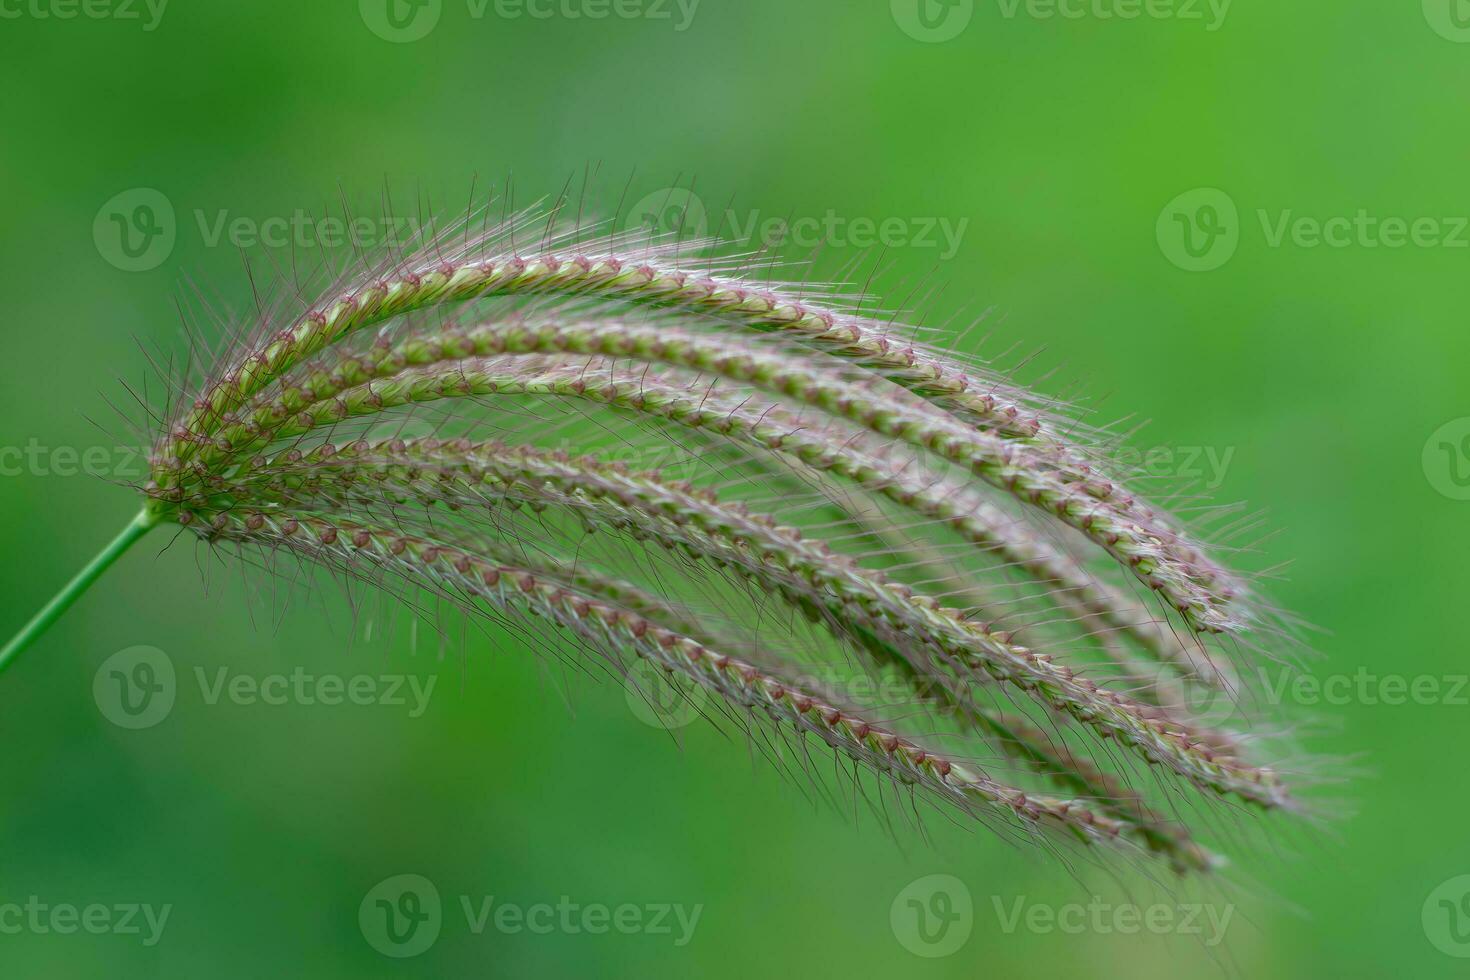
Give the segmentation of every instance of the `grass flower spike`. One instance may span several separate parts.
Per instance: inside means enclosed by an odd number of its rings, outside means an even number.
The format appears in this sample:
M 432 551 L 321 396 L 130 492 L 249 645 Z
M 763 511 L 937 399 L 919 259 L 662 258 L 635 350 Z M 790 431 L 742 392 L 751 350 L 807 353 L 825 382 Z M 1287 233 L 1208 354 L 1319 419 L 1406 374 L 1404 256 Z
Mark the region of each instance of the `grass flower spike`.
M 354 577 L 408 600 L 426 593 L 482 623 L 539 624 L 622 677 L 640 660 L 714 700 L 710 713 L 785 739 L 771 745 L 824 747 L 887 790 L 911 794 L 1046 846 L 1161 860 L 1178 873 L 1207 873 L 1222 861 L 1200 841 L 1229 812 L 1299 810 L 1300 766 L 1287 767 L 1282 739 L 1247 726 L 1251 703 L 1240 668 L 1285 637 L 1278 620 L 1202 534 L 1135 490 L 1139 475 L 1117 461 L 1112 438 L 1082 422 L 1072 407 L 1028 390 L 989 366 L 917 339 L 935 335 L 826 288 L 775 281 L 773 267 L 723 255 L 717 243 L 559 226 L 556 214 L 525 212 L 476 231 L 472 219 L 405 252 L 357 260 L 315 288 L 293 280 L 206 366 L 172 375 L 169 404 L 160 408 L 140 516 L 0 653 L 2 667 L 33 641 L 119 556 L 157 525 L 175 525 L 210 547 Z M 1201 690 L 1230 711 L 1198 711 Z

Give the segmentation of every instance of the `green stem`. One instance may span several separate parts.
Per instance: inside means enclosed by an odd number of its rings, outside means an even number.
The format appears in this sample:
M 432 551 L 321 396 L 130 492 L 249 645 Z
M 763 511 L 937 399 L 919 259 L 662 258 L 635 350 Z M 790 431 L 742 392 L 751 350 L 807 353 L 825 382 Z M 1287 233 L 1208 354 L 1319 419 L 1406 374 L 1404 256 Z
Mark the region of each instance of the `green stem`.
M 133 544 L 158 523 L 158 519 L 145 509 L 134 518 L 123 531 L 65 586 L 0 652 L 0 672 L 9 666 L 10 662 L 37 639 L 47 629 Z

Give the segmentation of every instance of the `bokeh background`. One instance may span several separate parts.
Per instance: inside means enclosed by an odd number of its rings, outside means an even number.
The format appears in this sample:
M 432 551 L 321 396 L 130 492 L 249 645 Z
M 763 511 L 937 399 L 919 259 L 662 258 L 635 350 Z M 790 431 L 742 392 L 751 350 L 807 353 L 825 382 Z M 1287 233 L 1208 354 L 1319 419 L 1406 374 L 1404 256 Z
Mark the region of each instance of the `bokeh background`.
M 1057 6 L 994 0 L 692 0 L 408 3 L 373 0 L 132 3 L 0 1 L 0 270 L 5 296 L 0 423 L 0 630 L 14 629 L 134 512 L 134 500 L 106 478 L 135 479 L 138 463 L 107 404 L 130 401 L 117 379 L 156 386 L 139 344 L 179 350 L 175 299 L 192 279 L 225 305 L 248 306 L 249 284 L 221 216 L 243 227 L 377 197 L 384 184 L 446 210 L 509 175 L 526 202 L 596 168 L 596 201 L 606 206 L 689 183 L 713 215 L 836 218 L 852 234 L 825 236 L 821 270 L 871 252 L 861 222 L 897 221 L 882 253 L 892 279 L 943 286 L 926 304 L 931 323 L 988 307 L 995 350 L 1017 344 L 1112 415 L 1150 419 L 1143 444 L 1214 451 L 1219 495 L 1269 511 L 1259 566 L 1291 562 L 1271 595 L 1324 630 L 1312 675 L 1353 679 L 1345 696 L 1286 706 L 1349 784 L 1324 790 L 1331 819 L 1305 830 L 1272 824 L 1277 846 L 1247 849 L 1212 902 L 1234 909 L 1226 938 L 1005 927 L 1001 907 L 1173 901 L 1135 875 L 1075 877 L 1055 861 L 939 820 L 892 835 L 869 813 L 815 804 L 735 740 L 696 724 L 675 736 L 640 720 L 620 687 L 566 678 L 512 642 L 445 649 L 403 619 L 364 636 L 338 595 L 288 605 L 237 572 L 202 572 L 193 544 L 149 538 L 0 681 L 0 905 L 170 907 L 161 934 L 62 932 L 0 913 L 0 970 L 13 977 L 742 976 L 1455 976 L 1470 968 L 1469 785 L 1461 773 L 1470 725 L 1463 623 L 1467 577 L 1467 322 L 1470 5 L 1457 0 L 1368 4 L 1090 0 Z M 298 667 L 317 675 L 405 674 L 436 686 L 424 706 L 210 703 L 196 677 L 286 675 Z M 502 903 L 702 907 L 693 934 L 497 931 L 468 928 L 459 898 Z M 431 880 L 445 905 L 438 940 L 413 958 L 384 957 L 359 925 L 359 905 L 385 880 L 408 873 Z M 93 684 L 108 659 L 142 645 L 159 651 L 178 676 L 174 705 L 149 728 L 125 728 Z M 936 873 L 955 877 L 974 908 L 957 951 L 921 957 L 889 919 L 904 890 Z M 144 221 L 129 255 L 112 215 Z M 1436 692 L 1398 702 L 1389 677 Z

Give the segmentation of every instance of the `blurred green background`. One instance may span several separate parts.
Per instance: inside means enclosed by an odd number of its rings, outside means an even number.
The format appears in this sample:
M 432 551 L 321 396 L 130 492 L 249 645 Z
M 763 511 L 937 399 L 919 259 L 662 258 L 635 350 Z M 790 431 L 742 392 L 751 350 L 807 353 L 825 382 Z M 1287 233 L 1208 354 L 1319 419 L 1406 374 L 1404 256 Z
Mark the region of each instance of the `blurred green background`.
M 1466 400 L 1470 42 L 1470 5 L 1457 0 L 1371 4 L 1093 0 L 1063 6 L 898 0 L 656 0 L 401 4 L 394 22 L 382 0 L 167 4 L 0 0 L 3 340 L 0 629 L 13 630 L 134 512 L 131 495 L 79 470 L 78 453 L 123 479 L 136 468 L 107 406 L 151 374 L 135 340 L 179 351 L 175 297 L 189 278 L 238 309 L 251 295 L 236 247 L 210 233 L 222 214 L 250 225 L 376 197 L 384 182 L 448 208 L 511 174 L 526 202 L 597 166 L 602 201 L 690 183 L 711 212 L 898 222 L 884 257 L 894 279 L 941 284 L 928 320 L 993 307 L 991 350 L 1016 344 L 1099 400 L 1105 415 L 1152 419 L 1142 443 L 1233 451 L 1217 494 L 1267 509 L 1274 529 L 1257 564 L 1292 563 L 1272 596 L 1329 632 L 1314 675 L 1432 678 L 1441 694 L 1402 705 L 1359 695 L 1289 709 L 1348 784 L 1324 789 L 1324 826 L 1271 825 L 1280 848 L 1236 850 L 1227 942 L 1210 949 L 1197 937 L 1007 928 L 996 906 L 1171 900 L 1134 876 L 1073 878 L 1057 861 L 941 820 L 891 837 L 874 817 L 814 804 L 735 739 L 697 725 L 673 736 L 638 720 L 619 686 L 566 679 L 511 641 L 443 652 L 402 623 L 364 639 L 338 596 L 287 607 L 237 571 L 161 534 L 134 551 L 0 682 L 5 798 L 0 817 L 0 904 L 171 906 L 162 935 L 36 929 L 0 911 L 0 970 L 13 977 L 868 976 L 1457 976 L 1470 964 L 1457 876 L 1470 874 L 1464 673 Z M 263 677 L 302 668 L 317 675 L 405 674 L 436 683 L 427 706 L 215 703 L 200 690 L 195 671 Z M 458 903 L 494 895 L 497 903 L 703 906 L 693 935 L 607 932 L 471 930 Z M 438 941 L 413 959 L 382 956 L 359 926 L 358 908 L 381 881 L 406 873 L 430 879 L 445 905 Z M 911 884 L 937 872 L 957 876 L 974 903 L 967 941 L 949 956 L 916 956 L 890 925 L 890 909 Z M 147 729 L 115 725 L 93 683 L 107 658 L 140 645 L 161 650 L 179 678 L 171 712 Z M 129 258 L 109 221 L 136 208 L 140 188 L 161 196 L 174 215 L 156 251 Z M 830 275 L 862 251 L 861 233 L 826 242 L 820 269 Z M 925 223 L 963 229 L 956 249 L 915 239 Z M 1317 244 L 1308 220 L 1351 219 Z

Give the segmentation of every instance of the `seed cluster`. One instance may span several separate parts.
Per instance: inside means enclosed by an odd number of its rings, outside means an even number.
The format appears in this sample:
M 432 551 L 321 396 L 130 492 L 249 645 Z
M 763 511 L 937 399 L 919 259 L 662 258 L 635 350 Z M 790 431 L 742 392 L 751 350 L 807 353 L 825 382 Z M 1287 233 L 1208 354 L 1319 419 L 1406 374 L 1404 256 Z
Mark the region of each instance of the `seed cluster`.
M 1157 853 L 1179 872 L 1210 870 L 1217 860 L 1148 798 L 1149 769 L 1208 798 L 1230 798 L 1273 811 L 1297 806 L 1277 768 L 1258 759 L 1259 739 L 1209 725 L 1168 693 L 1180 684 L 1235 693 L 1229 653 L 1262 620 L 1249 589 L 1179 523 L 1129 490 L 1105 453 L 1044 399 L 959 358 L 901 339 L 894 324 L 844 310 L 794 286 L 753 282 L 713 261 L 703 270 L 675 245 L 616 236 L 594 242 L 554 236 L 530 251 L 490 233 L 445 255 L 439 246 L 339 285 L 217 366 L 156 443 L 148 492 L 152 513 L 218 541 L 258 545 L 360 575 L 392 575 L 463 605 L 550 622 L 618 662 L 640 657 L 701 686 L 729 706 L 817 740 L 872 771 L 975 813 L 1074 840 Z M 925 738 L 798 680 L 803 663 L 762 627 L 678 599 L 641 566 L 580 545 L 570 526 L 685 564 L 697 581 L 726 584 L 786 608 L 872 669 L 902 678 L 934 727 L 943 721 L 1068 797 L 1011 785 L 963 754 L 931 748 Z M 539 444 L 562 420 L 584 416 L 639 438 L 720 446 L 736 476 L 712 486 Z M 343 428 L 446 411 L 463 438 L 340 438 Z M 1010 589 L 1021 607 L 1048 611 L 1046 627 L 1012 626 L 994 591 Z M 783 509 L 760 509 L 748 498 L 795 480 Z M 977 597 L 969 613 L 946 601 L 946 594 Z

